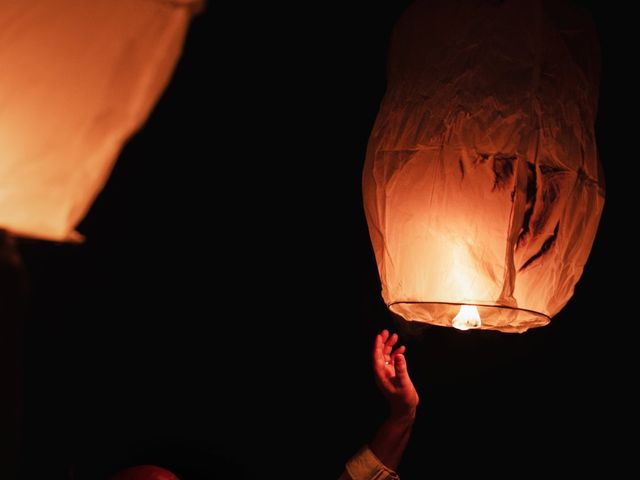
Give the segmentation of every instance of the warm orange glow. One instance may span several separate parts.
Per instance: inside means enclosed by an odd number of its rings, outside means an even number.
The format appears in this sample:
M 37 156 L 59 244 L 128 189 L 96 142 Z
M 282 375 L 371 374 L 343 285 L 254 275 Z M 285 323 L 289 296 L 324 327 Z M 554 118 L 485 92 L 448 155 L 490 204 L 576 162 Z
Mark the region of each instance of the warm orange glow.
M 458 329 L 463 330 L 467 330 L 471 329 L 480 328 L 482 324 L 478 310 L 476 306 L 472 305 L 461 305 L 459 312 L 454 318 L 452 322 L 452 326 Z
M 105 183 L 125 141 L 143 124 L 168 82 L 180 53 L 189 21 L 201 0 L 158 1 L 152 0 L 31 0 L 1 2 L 0 9 L 0 215 L 0 227 L 19 235 L 55 240 L 67 240 L 78 237 L 74 230 Z
M 594 128 L 598 90 L 598 47 L 593 23 L 567 2 L 544 2 L 524 0 L 499 2 L 416 1 L 405 13 L 393 33 L 389 57 L 387 90 L 370 137 L 363 174 L 364 205 L 386 305 L 403 319 L 450 327 L 491 329 L 518 333 L 547 324 L 571 298 L 590 252 L 604 203 L 604 179 L 598 162 Z

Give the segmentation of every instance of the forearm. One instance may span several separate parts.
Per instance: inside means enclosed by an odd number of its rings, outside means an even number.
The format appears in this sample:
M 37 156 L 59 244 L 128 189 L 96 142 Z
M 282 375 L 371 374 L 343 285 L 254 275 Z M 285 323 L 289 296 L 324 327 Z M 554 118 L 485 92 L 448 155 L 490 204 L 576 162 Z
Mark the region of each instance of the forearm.
M 415 410 L 401 415 L 390 415 L 388 419 L 380 427 L 370 445 L 371 450 L 380 460 L 384 465 L 393 470 L 397 470 L 399 464 L 409 439 L 415 418 Z

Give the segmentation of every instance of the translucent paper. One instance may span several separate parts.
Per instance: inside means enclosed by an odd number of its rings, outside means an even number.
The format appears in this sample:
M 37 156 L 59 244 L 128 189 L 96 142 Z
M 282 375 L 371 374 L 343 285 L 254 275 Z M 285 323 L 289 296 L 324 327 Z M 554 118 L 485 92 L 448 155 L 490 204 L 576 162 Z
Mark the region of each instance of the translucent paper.
M 403 15 L 393 34 L 389 57 L 388 87 L 369 141 L 363 176 L 365 209 L 382 285 L 382 296 L 391 310 L 407 319 L 449 327 L 463 305 L 476 305 L 482 322 L 474 327 L 515 333 L 546 324 L 571 298 L 592 246 L 604 202 L 604 180 L 598 163 L 594 131 L 598 89 L 599 51 L 594 28 L 587 14 L 559 2 L 511 1 L 498 2 L 482 1 L 417 2 Z
M 201 2 L 194 0 L 0 0 L 0 227 L 19 235 L 55 240 L 66 240 L 78 235 L 73 231 L 103 186 L 124 143 L 143 123 L 168 82 L 182 47 L 189 20 Z

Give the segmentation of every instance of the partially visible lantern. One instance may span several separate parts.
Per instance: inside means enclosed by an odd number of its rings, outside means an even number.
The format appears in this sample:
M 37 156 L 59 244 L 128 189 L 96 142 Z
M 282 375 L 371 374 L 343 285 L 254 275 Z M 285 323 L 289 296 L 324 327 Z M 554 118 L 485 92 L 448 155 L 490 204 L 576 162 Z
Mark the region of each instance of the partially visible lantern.
M 167 84 L 180 53 L 190 18 L 201 4 L 202 0 L 30 0 L 0 2 L 0 227 L 19 235 L 55 240 L 67 240 L 79 236 L 73 231 L 105 183 L 124 142 L 142 125 Z
M 406 11 L 393 33 L 389 57 L 388 86 L 369 143 L 363 177 L 365 209 L 386 303 L 392 311 L 407 319 L 445 326 L 519 332 L 546 324 L 568 302 L 582 273 L 596 233 L 604 201 L 604 179 L 598 163 L 594 131 L 598 92 L 599 50 L 594 27 L 588 15 L 567 3 L 525 0 L 483 1 L 449 1 L 417 2 Z

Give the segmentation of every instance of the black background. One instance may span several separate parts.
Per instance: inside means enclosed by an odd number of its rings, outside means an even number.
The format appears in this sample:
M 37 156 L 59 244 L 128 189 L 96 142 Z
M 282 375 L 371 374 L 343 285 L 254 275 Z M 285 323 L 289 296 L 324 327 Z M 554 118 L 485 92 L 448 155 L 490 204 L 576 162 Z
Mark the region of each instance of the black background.
M 408 1 L 386 1 L 360 7 L 328 3 L 276 8 L 213 2 L 194 21 L 173 80 L 144 128 L 126 146 L 107 185 L 79 229 L 88 239 L 80 246 L 21 241 L 20 248 L 30 276 L 30 306 L 25 335 L 24 460 L 26 478 L 99 479 L 126 465 L 152 463 L 172 469 L 182 478 L 337 478 L 346 459 L 370 438 L 385 414 L 385 404 L 374 386 L 369 353 L 374 334 L 382 328 L 397 329 L 384 306 L 361 203 L 360 178 L 367 139 L 384 92 L 386 46 L 391 28 Z M 634 32 L 630 15 L 616 2 L 580 2 L 593 12 L 603 46 L 603 72 L 597 136 L 607 180 L 607 203 L 593 251 L 574 298 L 549 326 L 522 335 L 457 331 L 432 327 L 402 333 L 411 373 L 422 400 L 415 431 L 401 467 L 403 478 L 451 477 L 465 473 L 507 475 L 570 473 L 621 469 L 632 447 L 621 438 L 633 430 L 632 404 L 636 282 L 634 278 L 635 142 Z

